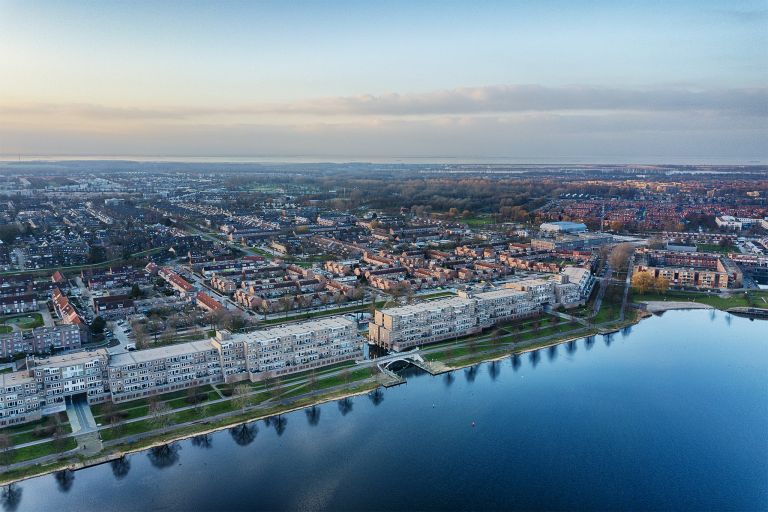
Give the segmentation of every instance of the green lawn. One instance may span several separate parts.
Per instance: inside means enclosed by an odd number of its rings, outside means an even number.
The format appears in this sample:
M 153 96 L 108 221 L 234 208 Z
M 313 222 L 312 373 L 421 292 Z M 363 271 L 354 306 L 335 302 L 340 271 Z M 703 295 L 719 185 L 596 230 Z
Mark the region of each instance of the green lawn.
M 724 310 L 734 307 L 768 307 L 768 291 L 756 290 L 751 290 L 747 292 L 735 292 L 729 296 L 713 295 L 697 292 L 691 292 L 671 290 L 663 294 L 652 292 L 641 294 L 635 292 L 634 297 L 634 301 L 691 301 L 712 306 L 718 309 Z
M 11 328 L 8 324 L 18 325 L 17 326 L 22 329 L 29 329 L 43 326 L 44 322 L 41 313 L 28 313 L 30 314 L 11 315 L 0 318 L 0 324 L 6 324 L 8 325 L 2 326 L 6 329 L 9 329 L 9 333 Z
M 7 334 L 12 332 L 13 331 L 12 327 L 5 325 L 0 325 L 0 334 Z
M 56 453 L 68 451 L 77 447 L 77 443 L 75 439 L 70 437 L 59 441 L 59 447 L 56 442 L 52 441 L 14 450 L 11 451 L 12 463 L 20 462 L 37 458 Z
M 731 246 L 723 247 L 719 245 L 715 244 L 698 244 L 696 245 L 698 252 L 726 254 L 733 252 L 739 252 L 736 248 Z

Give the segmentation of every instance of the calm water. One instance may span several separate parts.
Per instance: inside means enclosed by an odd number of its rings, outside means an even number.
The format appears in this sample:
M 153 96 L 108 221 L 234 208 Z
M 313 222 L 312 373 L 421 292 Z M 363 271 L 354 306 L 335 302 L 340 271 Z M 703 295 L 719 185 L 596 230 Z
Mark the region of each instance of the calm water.
M 242 430 L 220 432 L 203 439 L 180 442 L 167 449 L 134 454 L 123 464 L 107 464 L 72 473 L 70 479 L 50 475 L 20 483 L 2 498 L 7 511 L 301 509 L 705 509 L 768 510 L 768 323 L 703 311 L 669 312 L 609 338 L 603 336 L 439 377 L 409 373 L 408 384 L 377 394 L 319 406 L 312 415 L 302 410 L 268 422 L 259 421 Z

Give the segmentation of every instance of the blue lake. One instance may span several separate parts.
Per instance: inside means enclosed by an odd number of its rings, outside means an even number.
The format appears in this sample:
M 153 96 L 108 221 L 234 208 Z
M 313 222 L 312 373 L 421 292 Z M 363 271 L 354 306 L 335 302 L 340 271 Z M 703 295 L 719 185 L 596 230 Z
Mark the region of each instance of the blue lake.
M 320 406 L 128 457 L 121 463 L 106 464 L 71 473 L 34 478 L 4 489 L 1 504 L 4 510 L 55 511 L 320 509 L 369 510 L 525 509 L 768 510 L 768 321 L 752 321 L 717 311 L 671 311 L 609 337 L 600 336 L 435 377 L 407 369 L 407 385 Z

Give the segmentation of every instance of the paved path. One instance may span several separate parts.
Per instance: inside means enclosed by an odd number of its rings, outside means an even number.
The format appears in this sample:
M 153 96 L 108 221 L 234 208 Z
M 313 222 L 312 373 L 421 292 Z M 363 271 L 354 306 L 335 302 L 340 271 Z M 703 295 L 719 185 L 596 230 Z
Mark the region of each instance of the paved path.
M 710 305 L 689 301 L 642 301 L 647 307 L 647 311 L 651 313 L 657 313 L 669 310 L 702 309 L 714 309 L 714 307 Z

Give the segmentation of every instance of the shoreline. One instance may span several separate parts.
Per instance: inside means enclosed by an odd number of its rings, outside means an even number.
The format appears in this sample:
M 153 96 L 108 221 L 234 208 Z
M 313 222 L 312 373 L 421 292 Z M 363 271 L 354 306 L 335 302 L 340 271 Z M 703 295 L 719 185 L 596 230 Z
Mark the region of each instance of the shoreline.
M 262 413 L 246 419 L 239 418 L 227 423 L 226 417 L 221 419 L 226 423 L 220 425 L 193 432 L 181 432 L 166 439 L 151 441 L 152 437 L 148 437 L 149 444 L 131 448 L 119 449 L 113 452 L 78 461 L 66 461 L 62 460 L 60 465 L 56 460 L 50 462 L 51 467 L 46 467 L 39 472 L 27 474 L 5 480 L 0 474 L 0 485 L 5 486 L 64 470 L 70 470 L 75 471 L 107 463 L 125 456 L 152 449 L 156 447 L 181 441 L 195 437 L 225 430 L 236 426 L 261 420 L 270 417 L 298 411 L 330 402 L 366 394 L 382 386 L 379 382 L 374 381 L 366 383 L 373 386 L 365 389 L 345 392 L 338 395 L 329 395 L 309 403 L 291 406 L 278 412 L 273 412 L 268 414 Z M 445 370 L 435 373 L 427 372 L 434 376 L 467 368 L 483 363 L 500 361 L 514 355 L 520 355 L 600 334 L 600 332 L 595 332 L 591 334 L 586 333 L 555 340 L 539 345 L 531 344 L 531 346 L 514 349 L 499 355 L 492 355 L 477 361 L 462 363 L 458 361 L 458 366 L 448 366 Z M 642 311 L 634 320 L 625 322 L 614 330 L 638 324 L 645 318 L 650 318 L 650 314 L 642 315 Z M 32 460 L 29 468 L 37 467 Z M 200 424 L 206 424 L 201 420 Z
M 652 314 L 657 313 L 661 313 L 666 311 L 677 310 L 711 309 L 716 309 L 714 306 L 707 304 L 690 301 L 639 301 L 647 305 L 647 311 Z

